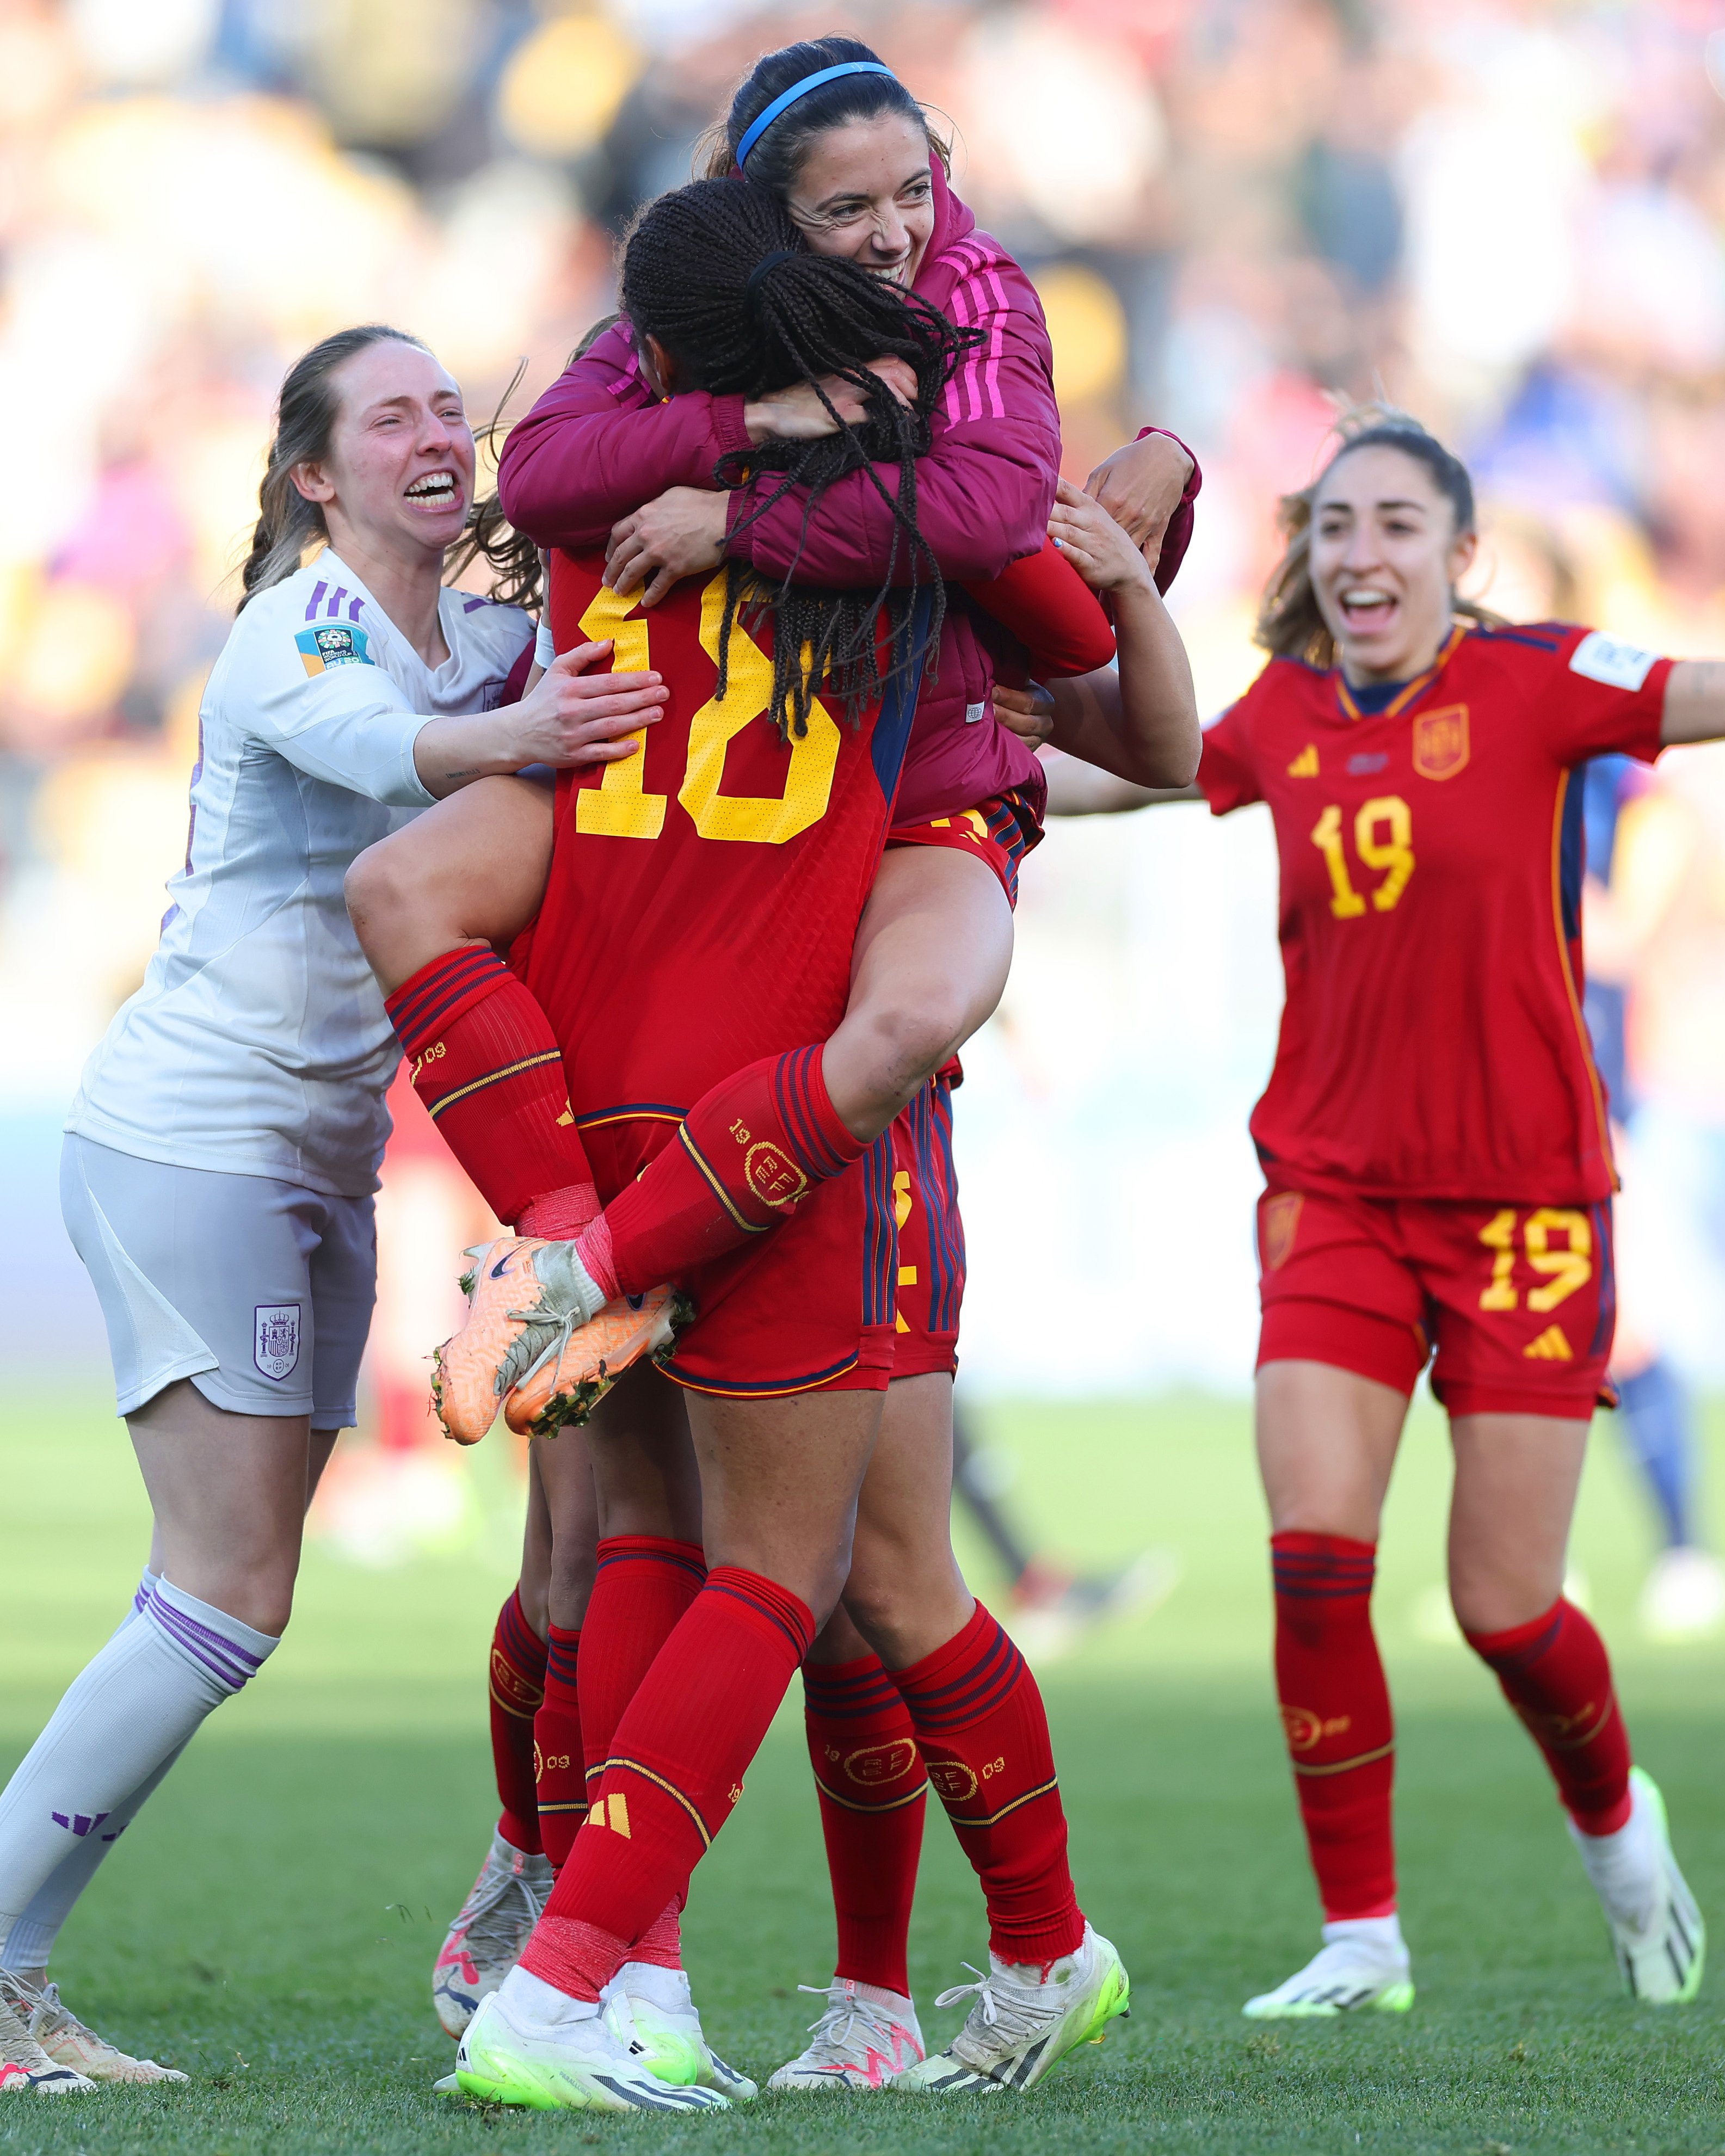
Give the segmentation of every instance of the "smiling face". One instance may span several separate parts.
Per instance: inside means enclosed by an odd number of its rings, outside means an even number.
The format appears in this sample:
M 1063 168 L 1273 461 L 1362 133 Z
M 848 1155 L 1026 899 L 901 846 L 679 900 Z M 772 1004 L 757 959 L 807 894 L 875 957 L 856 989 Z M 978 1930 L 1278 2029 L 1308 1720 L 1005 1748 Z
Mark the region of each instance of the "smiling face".
M 911 285 L 932 234 L 934 215 L 930 146 L 922 126 L 906 114 L 888 112 L 820 131 L 809 143 L 785 206 L 814 253 L 848 259 L 903 287 Z
M 1336 642 L 1345 675 L 1353 683 L 1409 680 L 1432 663 L 1450 627 L 1453 588 L 1473 560 L 1477 542 L 1473 532 L 1456 534 L 1453 508 L 1424 464 L 1399 449 L 1379 444 L 1340 454 L 1319 482 L 1312 511 L 1310 559 L 1312 585 L 1322 618 Z
M 294 467 L 294 481 L 301 494 L 321 505 L 332 543 L 342 553 L 344 531 L 368 553 L 439 557 L 461 536 L 474 494 L 475 448 L 457 385 L 431 354 L 393 337 L 372 344 L 345 362 L 331 377 L 338 407 L 328 452 L 322 459 Z

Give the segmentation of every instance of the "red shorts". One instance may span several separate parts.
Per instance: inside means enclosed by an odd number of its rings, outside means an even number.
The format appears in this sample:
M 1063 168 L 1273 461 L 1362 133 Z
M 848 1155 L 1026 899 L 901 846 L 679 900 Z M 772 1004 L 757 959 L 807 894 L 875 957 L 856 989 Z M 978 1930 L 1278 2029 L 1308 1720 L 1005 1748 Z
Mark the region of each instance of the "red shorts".
M 915 845 L 944 847 L 966 852 L 983 860 L 999 880 L 1010 905 L 1016 906 L 1019 863 L 1043 837 L 1042 820 L 1035 801 L 1024 789 L 1014 788 L 972 808 L 921 823 L 894 825 L 886 839 L 887 848 Z
M 951 1092 L 963 1079 L 956 1060 L 927 1086 L 892 1127 L 894 1214 L 897 1233 L 896 1352 L 892 1375 L 898 1378 L 954 1371 L 965 1274 L 965 1251 L 952 1143 Z
M 1383 1199 L 1271 1187 L 1259 1201 L 1258 1221 L 1262 1322 L 1258 1363 L 1309 1359 L 1351 1371 L 1409 1394 L 1433 1350 L 1431 1390 L 1451 1415 L 1521 1412 L 1584 1421 L 1598 1404 L 1616 1404 L 1606 1373 L 1616 1313 L 1609 1201 L 1575 1208 L 1504 1207 L 1450 1201 Z
M 884 1390 L 894 1371 L 892 1137 L 889 1132 L 847 1171 L 816 1186 L 774 1233 L 691 1274 L 685 1283 L 696 1316 L 678 1335 L 665 1374 L 690 1389 L 736 1398 L 768 1398 L 813 1390 Z M 656 1106 L 578 1119 L 601 1199 L 608 1203 L 671 1138 L 681 1117 L 678 1110 Z

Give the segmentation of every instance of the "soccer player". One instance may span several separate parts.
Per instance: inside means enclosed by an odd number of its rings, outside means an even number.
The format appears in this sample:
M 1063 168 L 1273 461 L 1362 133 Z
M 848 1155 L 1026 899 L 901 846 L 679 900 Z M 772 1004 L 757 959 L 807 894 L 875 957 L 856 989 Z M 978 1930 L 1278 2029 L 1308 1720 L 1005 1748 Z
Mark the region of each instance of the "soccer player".
M 398 819 L 484 773 L 608 757 L 664 703 L 663 688 L 646 678 L 583 673 L 607 649 L 572 652 L 526 701 L 505 704 L 526 670 L 533 625 L 522 610 L 443 587 L 446 556 L 482 542 L 518 593 L 537 578 L 532 555 L 497 538 L 494 507 L 474 506 L 475 446 L 455 383 L 418 341 L 376 325 L 326 338 L 285 377 L 239 617 L 205 693 L 187 857 L 149 973 L 90 1059 L 68 1120 L 62 1193 L 69 1230 L 93 1278 L 108 1326 L 118 1394 L 154 1512 L 153 1545 L 131 1611 L 73 1686 L 0 1797 L 0 2062 L 22 2067 L 45 2091 L 184 2077 L 123 2053 L 80 2024 L 46 1979 L 54 1936 L 99 1864 L 208 1713 L 244 1686 L 275 1649 L 289 1616 L 305 1504 L 340 1429 L 349 1424 L 373 1291 L 372 1195 L 397 1045 L 341 903 L 341 876 L 354 855 Z
M 1580 627 L 1502 624 L 1455 595 L 1477 545 L 1466 470 L 1411 418 L 1371 411 L 1343 424 L 1339 446 L 1316 483 L 1282 505 L 1289 544 L 1260 613 L 1259 639 L 1273 657 L 1250 690 L 1207 733 L 1196 788 L 1153 795 L 1058 765 L 1057 799 L 1069 813 L 1204 797 L 1217 815 L 1266 800 L 1278 836 L 1286 997 L 1275 1068 L 1251 1124 L 1268 1186 L 1258 1209 L 1263 1314 L 1257 1378 L 1257 1447 L 1272 1517 L 1277 1686 L 1300 1807 L 1324 1912 L 1322 1948 L 1309 1964 L 1245 2008 L 1258 2018 L 1409 2007 L 1412 1967 L 1399 1922 L 1391 1815 L 1394 1723 L 1369 1613 L 1379 1516 L 1413 1385 L 1425 1366 L 1450 1419 L 1455 1468 L 1449 1539 L 1450 1590 L 1459 1625 L 1544 1755 L 1630 1994 L 1655 2005 L 1693 1998 L 1702 1971 L 1704 1927 L 1672 1853 L 1659 1790 L 1632 1758 L 1602 1640 L 1563 1593 L 1565 1548 L 1593 1408 L 1604 1393 L 1613 1327 L 1610 1131 L 1581 1005 L 1582 766 L 1613 751 L 1651 761 L 1663 746 L 1725 734 L 1725 664 L 1669 660 Z M 1076 682 L 1047 698 L 1057 746 L 1094 688 Z

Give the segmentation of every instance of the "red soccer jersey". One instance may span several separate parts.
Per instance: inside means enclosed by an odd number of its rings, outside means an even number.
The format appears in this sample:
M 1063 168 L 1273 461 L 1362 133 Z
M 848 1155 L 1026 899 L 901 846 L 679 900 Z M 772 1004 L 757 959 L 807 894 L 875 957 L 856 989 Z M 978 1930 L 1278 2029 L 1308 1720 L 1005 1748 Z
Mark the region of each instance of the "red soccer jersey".
M 1607 752 L 1656 756 L 1669 661 L 1575 627 L 1551 624 L 1454 633 L 1433 670 L 1404 686 L 1380 714 L 1362 714 L 1341 673 L 1276 660 L 1206 736 L 1198 782 L 1215 815 L 1263 799 L 1275 819 L 1281 870 L 1280 932 L 1286 990 L 1275 1067 L 1250 1122 L 1260 1157 L 1281 1182 L 1390 1196 L 1569 1204 L 1603 1199 L 1615 1186 L 1604 1100 L 1581 1011 L 1579 905 L 1584 862 L 1580 763 Z

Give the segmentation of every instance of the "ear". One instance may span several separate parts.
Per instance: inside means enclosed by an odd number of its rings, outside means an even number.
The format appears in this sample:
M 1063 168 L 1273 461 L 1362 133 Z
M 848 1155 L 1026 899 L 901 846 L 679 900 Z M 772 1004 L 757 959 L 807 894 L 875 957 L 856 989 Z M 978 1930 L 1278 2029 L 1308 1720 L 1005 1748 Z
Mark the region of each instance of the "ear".
M 1473 565 L 1476 557 L 1479 544 L 1477 532 L 1470 531 L 1459 536 L 1452 546 L 1448 560 L 1449 581 L 1452 589 L 1457 587 Z
M 646 333 L 640 341 L 642 371 L 649 385 L 662 397 L 675 396 L 682 386 L 676 361 L 660 341 L 650 333 Z
M 320 505 L 334 500 L 336 491 L 335 484 L 326 475 L 321 462 L 305 462 L 290 468 L 290 476 L 295 489 L 304 498 Z

